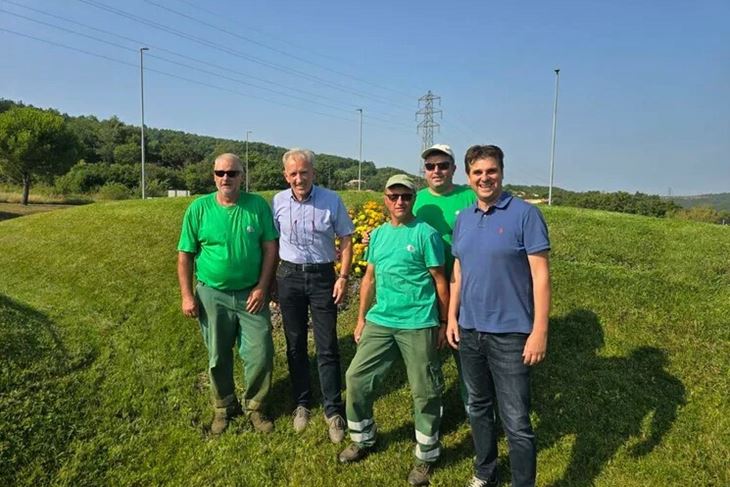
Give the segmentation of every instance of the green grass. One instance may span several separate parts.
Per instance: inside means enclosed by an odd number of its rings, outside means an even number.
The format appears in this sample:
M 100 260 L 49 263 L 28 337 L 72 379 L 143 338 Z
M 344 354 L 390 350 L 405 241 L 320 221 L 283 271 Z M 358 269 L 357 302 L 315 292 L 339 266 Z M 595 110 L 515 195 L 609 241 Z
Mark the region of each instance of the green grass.
M 315 408 L 313 425 L 298 437 L 291 428 L 283 333 L 275 329 L 275 378 L 270 411 L 277 422 L 272 436 L 260 436 L 241 420 L 218 440 L 207 437 L 211 411 L 205 373 L 206 353 L 195 322 L 181 316 L 175 271 L 177 236 L 188 198 L 94 204 L 0 222 L 0 357 L 0 485 L 364 485 L 404 485 L 414 445 L 410 398 L 402 368 L 395 368 L 376 406 L 381 447 L 360 465 L 339 466 L 334 457 L 341 447 L 328 442 L 321 407 Z M 729 479 L 730 398 L 730 232 L 727 227 L 563 208 L 543 208 L 551 230 L 554 297 L 548 360 L 534 372 L 534 414 L 539 450 L 538 485 L 614 486 L 679 485 L 728 485 Z M 452 359 L 445 362 L 447 412 L 442 430 L 444 453 L 432 485 L 463 485 L 471 474 L 472 447 L 455 388 L 455 367 Z M 351 336 L 355 314 L 353 305 L 340 316 L 343 360 L 346 367 L 355 351 Z M 505 440 L 501 440 L 501 474 L 509 478 Z M 348 205 L 361 195 L 346 194 Z

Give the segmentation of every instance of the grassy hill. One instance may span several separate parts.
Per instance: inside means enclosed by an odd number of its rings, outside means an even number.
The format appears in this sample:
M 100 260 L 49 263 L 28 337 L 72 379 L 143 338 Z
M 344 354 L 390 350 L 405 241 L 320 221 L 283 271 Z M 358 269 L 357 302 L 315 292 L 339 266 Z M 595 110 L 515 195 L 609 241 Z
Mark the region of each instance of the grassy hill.
M 704 206 L 711 207 L 719 211 L 730 211 L 730 193 L 718 193 L 714 194 L 710 194 L 691 196 L 675 196 L 669 197 L 677 204 L 685 208 L 690 208 L 698 206 Z
M 241 420 L 218 440 L 207 437 L 211 411 L 205 371 L 206 356 L 196 322 L 181 316 L 175 271 L 175 248 L 182 214 L 190 199 L 162 199 L 90 205 L 0 221 L 0 485 L 227 485 L 264 486 L 402 485 L 412 462 L 413 434 L 410 397 L 402 369 L 395 370 L 375 408 L 381 434 L 379 450 L 360 465 L 340 466 L 334 458 L 341 447 L 328 443 L 321 407 L 314 410 L 314 423 L 300 437 L 292 431 L 283 335 L 275 329 L 275 374 L 271 411 L 277 426 L 272 436 L 260 436 Z M 730 391 L 730 233 L 727 227 L 559 207 L 543 208 L 551 230 L 554 297 L 548 360 L 534 370 L 534 417 L 539 443 L 539 485 L 729 485 Z M 446 361 L 446 414 L 442 432 L 444 452 L 432 485 L 463 485 L 471 474 L 472 445 L 457 395 L 453 360 Z M 341 316 L 341 342 L 345 366 L 353 356 L 353 306 Z M 502 439 L 502 475 L 508 479 L 506 445 Z

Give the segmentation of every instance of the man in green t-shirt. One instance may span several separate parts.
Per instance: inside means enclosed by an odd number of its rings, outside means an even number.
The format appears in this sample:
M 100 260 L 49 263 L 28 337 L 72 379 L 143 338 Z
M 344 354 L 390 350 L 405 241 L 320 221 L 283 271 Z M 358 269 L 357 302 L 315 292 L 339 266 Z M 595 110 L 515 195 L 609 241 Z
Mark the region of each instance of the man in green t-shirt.
M 233 350 L 234 344 L 244 362 L 245 388 L 243 403 L 247 415 L 256 430 L 267 433 L 273 431 L 273 423 L 262 414 L 263 403 L 271 387 L 273 363 L 273 345 L 267 293 L 277 260 L 277 232 L 274 226 L 271 209 L 264 199 L 255 194 L 241 193 L 240 188 L 244 174 L 240 159 L 236 155 L 227 153 L 216 157 L 213 173 L 217 191 L 192 201 L 184 216 L 178 247 L 178 276 L 182 298 L 182 310 L 185 316 L 198 318 L 202 335 L 208 351 L 208 368 L 215 410 L 210 433 L 220 434 L 228 427 L 230 419 L 243 411 L 236 397 L 233 375 Z M 193 289 L 193 270 L 198 283 Z
M 475 204 L 477 199 L 471 187 L 453 184 L 453 178 L 456 166 L 453 152 L 449 145 L 442 144 L 435 144 L 421 153 L 424 161 L 424 176 L 427 186 L 418 192 L 413 212 L 416 216 L 430 225 L 440 234 L 443 241 L 445 252 L 445 273 L 448 281 L 451 277 L 454 260 L 451 250 L 453 230 L 458 214 L 463 210 Z M 460 395 L 465 408 L 467 404 L 467 393 L 462 377 L 460 363 L 457 350 L 452 350 L 458 370 Z
M 374 391 L 398 356 L 402 355 L 413 397 L 416 444 L 416 463 L 408 476 L 410 485 L 428 485 L 432 465 L 440 455 L 439 431 L 441 416 L 441 396 L 443 384 L 437 347 L 443 346 L 448 296 L 447 282 L 443 270 L 444 256 L 442 240 L 435 230 L 414 216 L 412 211 L 416 187 L 407 175 L 395 175 L 386 182 L 384 201 L 390 215 L 390 221 L 375 229 L 370 237 L 367 258 L 368 265 L 361 283 L 359 314 L 354 336 L 358 349 L 346 373 L 347 394 L 346 403 L 347 422 L 352 442 L 339 456 L 339 462 L 348 463 L 362 459 L 373 449 L 376 441 L 376 428 L 373 416 Z

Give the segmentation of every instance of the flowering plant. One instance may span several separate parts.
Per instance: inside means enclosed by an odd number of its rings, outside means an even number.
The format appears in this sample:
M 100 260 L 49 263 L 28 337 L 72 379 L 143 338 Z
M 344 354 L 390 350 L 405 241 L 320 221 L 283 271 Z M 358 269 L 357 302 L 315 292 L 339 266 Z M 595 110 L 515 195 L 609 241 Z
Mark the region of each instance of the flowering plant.
M 352 236 L 353 244 L 353 258 L 351 272 L 355 277 L 363 277 L 367 265 L 365 258 L 365 252 L 367 248 L 367 244 L 363 243 L 363 239 L 367 240 L 374 229 L 386 221 L 386 216 L 384 207 L 376 201 L 368 201 L 361 206 L 349 209 L 348 212 L 355 226 L 354 232 Z M 337 269 L 339 272 L 340 264 L 338 261 Z

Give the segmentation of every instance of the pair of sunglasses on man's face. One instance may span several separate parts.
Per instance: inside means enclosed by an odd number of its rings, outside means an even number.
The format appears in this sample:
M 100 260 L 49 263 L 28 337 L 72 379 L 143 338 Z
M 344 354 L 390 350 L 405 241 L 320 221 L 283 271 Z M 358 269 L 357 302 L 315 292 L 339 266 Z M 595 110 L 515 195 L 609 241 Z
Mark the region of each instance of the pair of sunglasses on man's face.
M 240 175 L 242 171 L 234 170 L 214 170 L 214 174 L 218 177 L 224 177 L 224 175 L 226 175 L 230 178 L 234 178 Z
M 403 200 L 405 202 L 410 202 L 412 199 L 414 195 L 411 193 L 406 193 L 402 194 L 386 194 L 385 196 L 392 202 L 396 202 L 399 198 Z
M 448 160 L 443 162 L 431 163 L 425 163 L 424 166 L 426 170 L 431 171 L 435 170 L 437 168 L 440 170 L 444 171 L 448 170 L 451 166 L 451 164 Z

